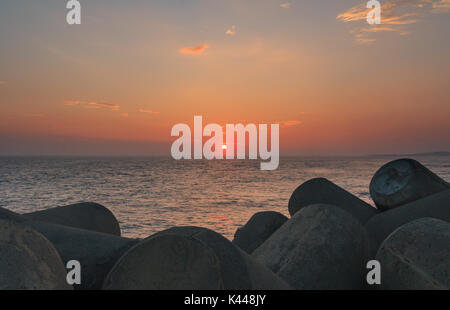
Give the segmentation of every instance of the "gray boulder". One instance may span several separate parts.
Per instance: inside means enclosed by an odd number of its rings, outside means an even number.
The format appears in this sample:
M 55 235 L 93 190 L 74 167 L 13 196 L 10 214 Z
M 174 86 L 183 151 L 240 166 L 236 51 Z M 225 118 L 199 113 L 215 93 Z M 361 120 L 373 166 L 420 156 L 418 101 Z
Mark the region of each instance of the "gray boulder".
M 411 222 L 402 226 L 393 232 L 382 244 L 376 256 L 381 266 L 381 284 L 380 289 L 395 290 L 423 290 L 450 289 L 450 224 L 441 220 L 430 218 L 423 218 Z
M 266 240 L 271 235 L 282 225 L 289 219 L 279 212 L 269 211 L 255 213 L 246 224 L 238 229 L 235 234 L 232 243 L 237 246 L 241 249 L 250 254 Z
M 193 227 L 175 227 L 156 234 L 140 242 L 123 255 L 105 279 L 104 289 L 226 289 L 230 290 L 245 289 L 290 289 L 288 285 L 273 273 L 219 234 L 205 228 Z
M 296 289 L 360 289 L 364 287 L 365 265 L 368 261 L 369 249 L 369 240 L 366 232 L 358 220 L 345 211 L 334 206 L 319 204 L 302 208 L 259 247 L 251 255 L 261 262 Z
M 73 286 L 76 289 L 100 289 L 106 276 L 119 258 L 131 247 L 138 242 L 138 240 L 121 237 L 109 234 L 75 228 L 47 222 L 31 220 L 26 217 L 2 208 L 0 208 L 0 219 L 4 219 L 11 220 L 31 228 L 37 231 L 50 241 L 60 256 L 64 265 L 71 260 L 76 260 L 80 262 L 81 268 L 81 284 Z
M 66 281 L 66 270 L 58 253 L 53 246 L 43 235 L 36 231 L 15 221 L 0 219 L 0 290 L 29 290 L 33 289 L 42 290 L 65 290 L 73 288 Z
M 373 217 L 366 223 L 365 227 L 371 237 L 375 252 L 386 237 L 394 231 L 394 230 L 407 223 L 420 218 L 431 217 L 450 222 L 450 190 L 446 190 L 424 198 L 381 213 Z
M 26 224 L 43 234 L 54 246 L 65 263 L 71 260 L 76 260 L 80 262 L 81 266 L 81 284 L 75 286 L 75 289 L 100 289 L 106 276 L 119 258 L 131 247 L 138 242 L 138 240 L 85 230 L 45 222 L 31 221 Z
M 290 198 L 288 206 L 290 215 L 293 216 L 298 211 L 303 208 L 313 204 L 329 204 L 343 209 L 351 214 L 362 223 L 365 223 L 378 212 L 377 209 L 328 180 L 324 178 L 315 178 L 304 183 L 297 188 L 293 193 Z
M 120 236 L 121 234 L 119 223 L 113 213 L 105 207 L 99 204 L 90 202 L 81 203 L 65 206 L 61 206 L 44 210 L 23 214 L 24 217 L 33 220 L 43 221 L 72 227 Z
M 390 162 L 381 167 L 375 174 L 372 179 L 370 185 L 370 194 L 377 207 L 382 211 L 391 209 L 414 201 L 450 188 L 449 184 L 421 164 L 417 161 L 412 159 L 399 159 Z
M 220 276 L 220 264 L 218 259 L 214 252 L 197 240 L 175 235 L 164 235 L 146 239 L 134 247 L 119 260 L 107 277 L 103 287 L 104 289 L 135 290 L 141 289 L 156 290 L 177 290 L 179 289 L 206 290 L 223 289 L 223 282 Z

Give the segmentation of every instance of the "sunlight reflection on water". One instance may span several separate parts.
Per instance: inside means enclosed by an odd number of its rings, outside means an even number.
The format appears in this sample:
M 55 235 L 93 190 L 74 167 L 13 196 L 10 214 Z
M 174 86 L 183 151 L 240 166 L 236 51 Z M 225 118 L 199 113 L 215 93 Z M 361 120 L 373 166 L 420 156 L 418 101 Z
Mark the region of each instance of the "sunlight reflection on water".
M 216 231 L 231 239 L 237 227 L 242 226 L 255 212 L 273 210 L 288 215 L 287 206 L 290 195 L 297 186 L 311 178 L 325 177 L 371 204 L 368 188 L 372 176 L 381 165 L 393 159 L 393 157 L 364 157 L 356 158 L 281 158 L 279 169 L 274 171 L 260 171 L 258 161 L 239 160 L 229 161 L 176 161 L 165 158 L 0 158 L 0 206 L 19 212 L 28 212 L 59 205 L 63 205 L 84 201 L 92 201 L 102 204 L 111 209 L 119 220 L 124 237 L 146 237 L 156 232 L 173 226 L 190 225 L 207 227 Z M 416 158 L 433 171 L 449 182 L 450 176 L 449 166 L 450 156 Z

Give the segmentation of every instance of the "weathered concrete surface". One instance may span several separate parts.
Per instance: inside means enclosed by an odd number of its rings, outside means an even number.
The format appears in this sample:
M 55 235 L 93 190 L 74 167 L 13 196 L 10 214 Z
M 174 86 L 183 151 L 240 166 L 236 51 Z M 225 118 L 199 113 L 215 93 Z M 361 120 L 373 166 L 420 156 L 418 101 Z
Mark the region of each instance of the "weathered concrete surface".
M 6 219 L 13 220 L 29 227 L 39 232 L 51 242 L 59 254 L 64 264 L 71 260 L 78 260 L 81 265 L 81 284 L 73 286 L 76 289 L 101 289 L 104 279 L 115 263 L 128 249 L 138 242 L 138 240 L 132 239 L 86 230 L 45 222 L 31 220 L 25 217 L 7 210 L 0 208 L 0 219 Z
M 250 277 L 251 283 L 251 290 L 292 290 L 293 288 L 287 282 L 282 279 L 263 264 L 250 255 L 243 251 L 238 249 L 240 251 L 245 263 Z
M 425 197 L 444 190 L 450 189 L 449 184 L 421 164 L 417 161 L 412 159 L 400 159 L 390 162 L 381 167 L 375 174 L 372 179 L 370 185 L 370 194 L 378 209 L 383 211 L 388 210 Z
M 108 276 L 104 284 L 104 289 L 152 289 L 157 288 L 174 289 L 290 289 L 288 285 L 264 266 L 256 262 L 248 255 L 236 247 L 229 241 L 220 235 L 208 229 L 196 227 L 174 227 L 151 236 L 133 247 L 127 253 L 122 256 Z
M 46 222 L 31 221 L 26 224 L 40 232 L 51 242 L 59 253 L 63 261 L 77 260 L 80 262 L 82 270 L 81 275 L 81 285 L 76 285 L 74 289 L 100 289 L 107 274 L 111 269 L 119 258 L 131 247 L 138 242 L 138 240 L 74 228 Z
M 407 290 L 450 289 L 450 224 L 441 220 L 430 218 L 422 218 L 403 225 L 389 236 L 382 244 L 376 256 L 381 265 L 381 284 L 380 289 L 397 290 Z
M 289 219 L 279 212 L 269 211 L 255 213 L 246 224 L 238 229 L 235 234 L 232 243 L 237 246 L 241 249 L 250 254 L 266 240 L 271 235 L 282 225 Z
M 381 213 L 375 216 L 366 223 L 365 227 L 371 237 L 375 252 L 386 237 L 396 229 L 407 223 L 420 218 L 431 217 L 450 222 L 450 190 L 446 190 L 424 198 Z
M 73 289 L 66 281 L 66 270 L 57 252 L 51 243 L 41 234 L 34 230 L 15 221 L 0 219 L 0 290 L 20 290 L 24 289 L 51 290 L 55 289 L 60 290 Z
M 299 186 L 293 193 L 290 198 L 288 207 L 290 215 L 293 216 L 298 211 L 303 208 L 313 204 L 327 204 L 339 207 L 350 213 L 362 223 L 366 223 L 371 217 L 378 213 L 378 210 L 352 194 L 343 189 L 335 184 L 324 178 L 316 178 L 308 181 Z
M 120 236 L 121 234 L 119 223 L 113 213 L 105 207 L 99 204 L 90 202 L 81 203 L 57 207 L 39 211 L 23 214 L 23 216 L 29 219 L 48 222 L 72 227 Z
M 342 209 L 330 205 L 318 204 L 303 208 L 299 211 L 251 254 L 258 260 L 296 289 L 360 289 L 364 287 L 365 273 L 365 265 L 368 261 L 369 249 L 369 241 L 367 233 L 358 220 Z
M 19 214 L 4 208 L 0 207 L 0 219 L 9 220 L 14 220 L 23 221 L 23 219 L 21 215 Z
M 190 239 L 182 236 L 170 235 L 163 235 L 146 239 L 134 247 L 121 258 L 114 267 L 104 283 L 104 289 L 117 289 L 136 290 L 140 289 L 157 290 L 204 290 L 223 289 L 223 284 L 220 274 L 220 264 L 218 259 L 214 252 L 195 239 Z

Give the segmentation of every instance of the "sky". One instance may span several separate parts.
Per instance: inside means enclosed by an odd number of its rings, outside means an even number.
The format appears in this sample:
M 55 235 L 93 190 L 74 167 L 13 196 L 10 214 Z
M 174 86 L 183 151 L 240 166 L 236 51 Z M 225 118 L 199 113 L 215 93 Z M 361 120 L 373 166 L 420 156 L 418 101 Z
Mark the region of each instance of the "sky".
M 412 153 L 450 150 L 450 0 L 413 0 L 381 1 L 381 25 L 369 25 L 366 21 L 366 1 L 268 0 L 81 0 L 81 25 L 68 25 L 66 21 L 66 0 L 1 1 L 0 6 L 0 155 L 170 155 L 171 129 L 177 123 L 187 123 L 193 128 L 193 115 L 202 115 L 204 124 L 280 123 L 280 155 L 359 155 L 379 153 Z

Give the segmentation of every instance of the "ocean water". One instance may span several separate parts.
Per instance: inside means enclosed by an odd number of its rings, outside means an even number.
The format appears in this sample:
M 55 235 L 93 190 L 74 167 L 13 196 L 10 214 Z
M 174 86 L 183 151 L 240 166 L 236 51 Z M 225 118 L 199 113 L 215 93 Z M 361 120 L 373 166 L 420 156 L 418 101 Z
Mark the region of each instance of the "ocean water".
M 190 225 L 206 227 L 216 231 L 231 239 L 238 227 L 244 224 L 255 212 L 273 210 L 288 215 L 288 201 L 293 190 L 303 182 L 316 177 L 325 177 L 369 203 L 373 205 L 369 193 L 369 182 L 378 168 L 396 157 L 384 156 L 354 158 L 300 158 L 288 157 L 280 159 L 279 169 L 274 171 L 260 171 L 259 160 L 176 161 L 168 158 L 151 157 L 145 158 L 102 158 L 36 157 L 32 158 L 18 157 L 0 157 L 0 206 L 21 213 L 85 201 L 97 202 L 109 208 L 118 218 L 124 236 L 144 238 L 158 231 L 175 226 Z M 421 156 L 415 158 L 444 179 L 450 182 L 450 156 Z

